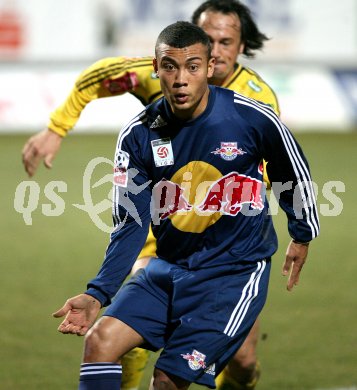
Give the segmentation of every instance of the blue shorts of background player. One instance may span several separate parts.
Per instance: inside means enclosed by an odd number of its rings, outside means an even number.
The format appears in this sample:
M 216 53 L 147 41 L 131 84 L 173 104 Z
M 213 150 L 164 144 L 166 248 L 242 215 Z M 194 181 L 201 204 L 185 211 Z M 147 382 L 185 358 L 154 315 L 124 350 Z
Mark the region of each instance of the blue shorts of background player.
M 200 385 L 215 388 L 215 376 L 221 371 L 243 342 L 263 307 L 266 300 L 270 270 L 270 259 L 254 262 L 247 261 L 236 264 L 227 264 L 216 267 L 192 270 L 155 258 L 145 269 L 141 269 L 119 292 L 104 314 L 121 320 L 141 335 L 147 342 L 141 347 L 155 351 L 163 349 L 155 365 L 159 369 Z

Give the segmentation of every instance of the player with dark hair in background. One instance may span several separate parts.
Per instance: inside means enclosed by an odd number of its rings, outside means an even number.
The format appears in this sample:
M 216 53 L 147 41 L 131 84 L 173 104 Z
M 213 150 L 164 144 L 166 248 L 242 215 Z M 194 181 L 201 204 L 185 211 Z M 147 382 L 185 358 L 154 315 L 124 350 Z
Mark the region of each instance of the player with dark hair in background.
M 43 157 L 46 166 L 50 167 L 64 137 L 71 128 L 73 128 L 85 106 L 94 99 L 122 94 L 128 91 L 146 105 L 162 96 L 159 80 L 152 67 L 152 58 L 136 58 L 114 57 L 100 60 L 87 69 L 79 76 L 73 89 L 65 102 L 52 113 L 47 129 L 30 138 L 23 149 L 23 158 L 26 170 L 31 177 L 34 173 Z M 225 87 L 268 104 L 279 114 L 278 102 L 272 89 L 252 70 L 236 62 L 240 54 L 253 58 L 255 50 L 261 49 L 267 37 L 259 31 L 248 8 L 238 1 L 220 0 L 209 0 L 200 5 L 193 13 L 192 22 L 203 28 L 210 38 L 212 46 L 212 54 L 216 61 L 213 75 L 208 83 Z M 217 380 L 217 384 L 220 389 L 253 389 L 259 377 L 260 370 L 256 355 L 256 347 L 259 335 L 257 322 L 236 355 Z M 139 349 L 131 352 L 123 361 L 123 365 L 129 364 L 132 369 L 126 369 L 122 387 L 135 390 L 139 385 L 142 374 L 148 358 L 147 351 Z M 156 244 L 151 232 L 133 271 L 146 265 L 150 258 L 156 256 Z
M 290 132 L 270 107 L 225 88 L 209 85 L 207 78 L 214 74 L 214 64 L 209 39 L 200 27 L 188 22 L 175 22 L 160 33 L 155 48 L 154 68 L 159 77 L 164 97 L 146 107 L 144 111 L 130 121 L 119 134 L 114 161 L 113 218 L 115 225 L 103 264 L 96 277 L 88 283 L 86 293 L 70 298 L 53 316 L 66 316 L 58 328 L 60 332 L 86 336 L 83 360 L 80 372 L 79 390 L 119 389 L 121 380 L 121 366 L 118 359 L 136 346 L 162 351 L 155 365 L 153 389 L 187 389 L 192 382 L 215 389 L 215 375 L 221 371 L 243 342 L 265 303 L 272 255 L 277 251 L 277 241 L 263 185 L 262 159 L 268 161 L 268 172 L 272 182 L 292 183 L 291 188 L 280 193 L 279 202 L 288 219 L 288 228 L 291 238 L 283 267 L 283 275 L 290 273 L 287 287 L 290 291 L 297 283 L 308 253 L 308 245 L 319 233 L 317 209 L 307 162 L 300 147 Z M 139 271 L 118 291 L 132 267 L 147 237 L 150 221 L 157 241 L 157 258 Z M 101 306 L 109 306 L 102 317 L 96 321 Z M 190 178 L 190 187 L 182 186 Z

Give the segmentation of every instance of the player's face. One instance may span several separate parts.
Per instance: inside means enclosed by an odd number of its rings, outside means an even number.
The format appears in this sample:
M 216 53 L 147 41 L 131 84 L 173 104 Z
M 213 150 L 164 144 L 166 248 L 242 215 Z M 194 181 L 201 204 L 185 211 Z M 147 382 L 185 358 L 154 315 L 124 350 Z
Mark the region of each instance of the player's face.
M 199 43 L 183 48 L 175 48 L 163 43 L 156 48 L 156 57 L 154 60 L 154 67 L 159 77 L 162 91 L 165 97 L 168 101 L 173 112 L 178 118 L 186 120 L 194 118 L 203 112 L 207 104 L 209 91 L 208 88 L 208 78 L 212 77 L 214 69 L 214 58 L 207 59 L 207 49 L 203 44 Z
M 237 60 L 238 55 L 242 53 L 244 49 L 244 45 L 241 39 L 241 22 L 236 14 L 224 14 L 219 12 L 207 11 L 201 14 L 199 19 L 198 24 L 206 33 L 210 38 L 212 46 L 212 55 L 216 61 L 215 65 L 214 76 L 208 81 L 212 84 L 221 86 L 225 84 L 232 75 L 234 71 L 234 67 Z

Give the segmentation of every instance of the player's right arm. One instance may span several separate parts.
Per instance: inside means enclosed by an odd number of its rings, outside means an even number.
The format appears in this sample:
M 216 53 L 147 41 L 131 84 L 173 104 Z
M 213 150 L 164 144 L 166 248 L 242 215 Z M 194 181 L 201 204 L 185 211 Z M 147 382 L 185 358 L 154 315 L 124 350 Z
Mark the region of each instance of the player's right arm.
M 150 164 L 151 153 L 149 135 L 145 124 L 146 116 L 141 114 L 123 128 L 119 135 L 114 161 L 113 219 L 115 228 L 111 235 L 110 243 L 107 248 L 105 259 L 101 268 L 96 277 L 88 283 L 86 293 L 100 301 L 103 306 L 110 304 L 111 298 L 115 295 L 129 273 L 143 246 L 147 237 L 151 218 L 150 212 L 151 194 L 151 177 L 147 168 Z
M 149 102 L 152 96 L 155 96 L 160 90 L 158 81 L 151 77 L 153 71 L 152 64 L 152 60 L 150 57 L 138 58 L 113 57 L 103 59 L 98 61 L 82 72 L 77 79 L 70 93 L 63 103 L 53 111 L 46 129 L 31 137 L 24 146 L 22 153 L 23 164 L 27 173 L 31 176 L 35 173 L 41 160 L 43 159 L 47 168 L 51 168 L 52 162 L 59 150 L 62 142 L 63 137 L 67 135 L 68 131 L 74 127 L 87 104 L 93 100 L 100 98 L 120 95 L 127 92 L 132 93 L 145 103 Z
M 151 182 L 143 155 L 146 153 L 144 149 L 148 147 L 148 136 L 143 138 L 142 133 L 137 136 L 135 126 L 139 132 L 143 129 L 140 123 L 140 117 L 139 121 L 131 122 L 119 135 L 114 161 L 113 219 L 115 228 L 111 234 L 104 261 L 96 277 L 88 283 L 86 292 L 66 301 L 65 305 L 53 315 L 57 318 L 67 315 L 65 319 L 58 328 L 59 332 L 84 335 L 94 321 L 100 307 L 109 305 L 113 296 L 115 295 L 129 273 L 146 239 L 150 222 Z

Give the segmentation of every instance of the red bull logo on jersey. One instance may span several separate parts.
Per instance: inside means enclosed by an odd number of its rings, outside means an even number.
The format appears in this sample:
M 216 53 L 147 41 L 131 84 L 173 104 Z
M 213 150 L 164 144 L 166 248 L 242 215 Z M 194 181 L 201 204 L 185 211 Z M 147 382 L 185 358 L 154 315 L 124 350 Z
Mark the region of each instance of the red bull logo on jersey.
M 154 224 L 158 224 L 159 220 L 163 220 L 170 217 L 175 226 L 176 220 L 176 216 L 183 215 L 190 217 L 195 217 L 189 214 L 193 212 L 198 216 L 203 218 L 213 216 L 213 214 L 218 214 L 208 223 L 213 224 L 221 215 L 236 216 L 242 209 L 243 205 L 247 205 L 254 210 L 263 210 L 264 206 L 264 202 L 262 196 L 263 181 L 236 172 L 232 172 L 213 181 L 197 183 L 193 186 L 188 186 L 187 182 L 180 185 L 172 181 L 164 179 L 155 185 L 153 189 L 153 206 L 152 215 Z
M 221 146 L 220 148 L 216 148 L 216 150 L 211 152 L 212 153 L 216 155 L 218 155 L 223 159 L 227 161 L 231 161 L 235 159 L 238 155 L 242 155 L 246 153 L 246 152 L 241 149 L 243 148 L 238 148 L 236 142 L 221 142 Z
M 181 354 L 182 358 L 188 361 L 188 364 L 191 369 L 195 371 L 201 369 L 206 369 L 206 366 L 205 361 L 206 355 L 203 354 L 196 350 L 192 350 L 194 351 L 190 355 L 189 353 L 185 354 Z
M 185 189 L 174 182 L 164 179 L 155 185 L 154 190 L 155 208 L 160 211 L 160 218 L 161 220 L 165 219 L 171 215 L 180 212 L 186 212 L 191 210 L 193 206 L 189 202 L 185 197 L 183 193 Z
M 253 210 L 254 209 L 263 210 L 264 206 L 263 200 L 261 194 L 263 182 L 259 180 L 236 172 L 232 172 L 224 176 L 211 185 L 204 200 L 197 206 L 197 209 L 202 212 L 214 213 L 218 211 L 225 215 L 236 216 L 241 210 L 244 204 L 249 204 Z

